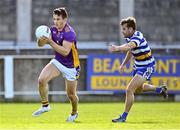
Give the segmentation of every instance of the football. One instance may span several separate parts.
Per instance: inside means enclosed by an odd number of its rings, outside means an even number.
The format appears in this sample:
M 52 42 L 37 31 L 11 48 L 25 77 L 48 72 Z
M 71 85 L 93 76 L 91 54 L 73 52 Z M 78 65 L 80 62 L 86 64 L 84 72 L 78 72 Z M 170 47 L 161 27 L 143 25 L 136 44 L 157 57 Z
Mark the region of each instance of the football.
M 42 26 L 37 27 L 35 33 L 37 39 L 38 39 L 43 36 L 50 37 L 51 32 L 49 27 L 45 25 L 40 25 Z

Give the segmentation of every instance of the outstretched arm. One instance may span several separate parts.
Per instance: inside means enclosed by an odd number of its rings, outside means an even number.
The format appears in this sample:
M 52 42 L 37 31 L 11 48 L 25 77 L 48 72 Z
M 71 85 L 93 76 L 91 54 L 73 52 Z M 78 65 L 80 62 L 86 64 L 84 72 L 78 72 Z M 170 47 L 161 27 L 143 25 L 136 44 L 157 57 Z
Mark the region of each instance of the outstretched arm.
M 129 51 L 137 46 L 136 45 L 134 42 L 129 42 L 129 43 L 118 46 L 116 45 L 111 45 L 110 49 L 109 47 L 110 52 L 121 51 L 125 52 L 124 51 L 126 52 Z

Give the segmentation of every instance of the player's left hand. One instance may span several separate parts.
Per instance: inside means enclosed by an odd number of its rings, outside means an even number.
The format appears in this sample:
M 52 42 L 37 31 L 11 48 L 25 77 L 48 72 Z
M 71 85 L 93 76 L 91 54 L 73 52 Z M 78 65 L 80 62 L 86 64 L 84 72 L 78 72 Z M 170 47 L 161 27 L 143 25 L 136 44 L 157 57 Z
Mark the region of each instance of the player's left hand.
M 120 65 L 119 70 L 120 73 L 123 73 L 124 71 L 124 66 L 122 65 Z
M 41 38 L 44 42 L 45 40 L 47 44 L 51 44 L 52 40 L 52 38 L 50 37 L 42 36 Z

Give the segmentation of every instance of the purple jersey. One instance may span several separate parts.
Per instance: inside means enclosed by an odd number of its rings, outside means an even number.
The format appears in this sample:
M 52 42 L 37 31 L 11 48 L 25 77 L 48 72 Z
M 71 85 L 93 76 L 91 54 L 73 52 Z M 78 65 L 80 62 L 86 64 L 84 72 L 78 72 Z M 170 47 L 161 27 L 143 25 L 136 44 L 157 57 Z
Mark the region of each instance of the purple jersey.
M 67 23 L 63 29 L 61 30 L 63 31 L 58 31 L 58 29 L 54 26 L 53 26 L 49 29 L 51 29 L 52 40 L 57 44 L 60 46 L 62 46 L 63 40 L 70 42 L 71 42 L 72 46 L 72 47 L 69 54 L 66 56 L 64 56 L 59 53 L 55 51 L 55 59 L 65 66 L 69 68 L 75 68 L 79 67 L 80 64 L 78 54 L 76 43 L 76 34 L 73 28 Z

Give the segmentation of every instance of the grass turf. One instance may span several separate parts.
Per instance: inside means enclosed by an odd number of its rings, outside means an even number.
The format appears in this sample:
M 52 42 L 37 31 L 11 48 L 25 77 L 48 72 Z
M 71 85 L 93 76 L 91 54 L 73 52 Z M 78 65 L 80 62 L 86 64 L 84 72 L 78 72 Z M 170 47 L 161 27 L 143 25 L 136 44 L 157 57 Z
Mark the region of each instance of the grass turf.
M 151 129 L 156 130 L 163 129 L 161 130 L 170 129 L 180 129 L 180 103 L 173 103 L 167 102 L 159 103 L 135 103 L 129 115 L 126 123 L 111 123 L 111 119 L 118 116 L 123 111 L 124 103 L 79 103 L 79 116 L 75 123 L 68 123 L 65 121 L 71 110 L 70 104 L 66 103 L 51 103 L 51 108 L 52 108 L 50 112 L 46 113 L 39 117 L 31 117 L 32 112 L 38 108 L 40 104 L 26 103 L 28 104 L 22 103 L 0 103 L 0 130 L 4 129 L 7 130 L 14 129 L 12 130 L 21 129 L 36 130 L 34 129 L 42 130 L 59 129 L 68 130 L 72 129 L 75 130 L 79 130 L 83 129 L 87 130 L 91 129 L 92 130 L 99 130 L 103 129 L 112 130 L 118 129 L 116 130 L 134 129 L 132 130 L 139 129 Z

